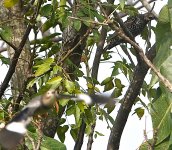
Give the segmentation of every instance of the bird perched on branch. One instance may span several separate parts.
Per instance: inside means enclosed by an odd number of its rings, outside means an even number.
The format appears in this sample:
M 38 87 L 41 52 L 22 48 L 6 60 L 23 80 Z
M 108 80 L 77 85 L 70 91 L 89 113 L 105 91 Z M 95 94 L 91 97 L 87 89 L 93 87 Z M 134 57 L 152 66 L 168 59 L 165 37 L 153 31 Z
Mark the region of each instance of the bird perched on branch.
M 75 101 L 85 101 L 85 103 L 89 105 L 94 103 L 98 103 L 102 104 L 110 102 L 114 103 L 113 99 L 110 98 L 105 96 L 99 95 L 89 95 L 81 93 L 80 94 L 72 95 L 57 94 L 55 90 L 48 90 L 44 95 L 38 96 L 34 98 L 17 114 L 12 120 L 8 122 L 4 128 L 0 131 L 0 144 L 3 148 L 8 149 L 14 149 L 20 142 L 24 136 L 27 131 L 27 127 L 31 121 L 34 114 L 41 109 L 45 109 L 49 108 L 53 105 L 56 100 L 65 99 L 69 99 Z
M 137 37 L 136 36 L 141 34 L 141 33 L 144 29 L 148 23 L 149 22 L 154 19 L 156 19 L 156 17 L 150 12 L 143 14 L 136 14 L 138 15 L 128 17 L 127 19 L 124 23 L 128 30 L 129 30 L 133 37 Z M 108 45 L 104 48 L 104 52 L 105 51 L 114 47 L 122 43 L 126 43 L 125 42 L 122 38 L 117 35 L 119 34 L 114 33 L 111 37 L 107 44 Z

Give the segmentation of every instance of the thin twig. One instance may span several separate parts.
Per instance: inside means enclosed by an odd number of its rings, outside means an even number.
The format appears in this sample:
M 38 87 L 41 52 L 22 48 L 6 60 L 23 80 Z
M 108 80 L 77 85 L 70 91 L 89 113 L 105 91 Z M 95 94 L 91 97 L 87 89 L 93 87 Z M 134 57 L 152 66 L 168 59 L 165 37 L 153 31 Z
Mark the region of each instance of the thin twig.
M 86 33 L 85 32 L 85 36 L 84 34 L 82 38 L 81 36 L 81 39 L 79 41 L 72 49 L 68 50 L 67 49 L 67 54 L 58 62 L 60 63 L 64 62 L 73 51 L 79 46 L 82 42 L 89 34 L 91 30 L 92 29 L 88 29 Z
M 4 39 L 2 35 L 0 33 L 0 38 L 8 45 L 14 49 L 14 51 L 17 51 L 18 49 L 16 46 L 9 42 L 5 39 Z
M 149 12 L 151 12 L 152 10 L 152 12 L 157 19 L 158 17 L 158 15 L 154 12 L 156 11 L 153 11 L 151 6 L 150 5 L 147 0 L 140 0 L 142 4 L 147 10 Z
M 1 47 L 0 49 L 0 53 L 7 51 L 7 48 L 5 47 Z
M 26 135 L 30 141 L 31 141 L 33 150 L 36 150 L 36 147 L 33 139 L 27 132 Z
M 68 17 L 69 19 L 78 20 L 82 22 L 86 22 L 97 25 L 104 25 L 106 26 L 109 25 L 103 22 L 99 22 L 91 20 L 86 20 L 79 18 L 70 16 Z

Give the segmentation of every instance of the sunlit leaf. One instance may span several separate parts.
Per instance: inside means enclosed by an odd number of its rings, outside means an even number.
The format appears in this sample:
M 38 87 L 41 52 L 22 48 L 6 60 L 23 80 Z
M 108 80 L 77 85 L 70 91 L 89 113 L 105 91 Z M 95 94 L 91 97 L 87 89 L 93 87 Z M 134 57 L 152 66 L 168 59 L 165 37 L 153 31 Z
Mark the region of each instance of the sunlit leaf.
M 43 74 L 49 70 L 51 65 L 52 64 L 54 60 L 52 58 L 48 58 L 44 60 L 43 64 L 35 66 L 36 69 L 37 67 L 36 73 L 35 71 L 35 76 L 39 76 Z
M 64 83 L 65 87 L 69 93 L 72 93 L 75 89 L 75 83 L 71 81 L 67 80 L 64 80 Z
M 74 27 L 78 32 L 80 30 L 81 26 L 81 21 L 77 20 L 75 20 L 74 23 Z
M 18 0 L 4 0 L 4 5 L 6 8 L 10 8 L 14 6 L 14 5 L 18 3 Z
M 140 119 L 143 117 L 144 113 L 144 109 L 143 109 L 139 107 L 140 108 L 137 108 L 133 111 L 136 111 L 132 114 L 137 114 L 137 115 L 139 118 Z
M 10 41 L 12 36 L 12 29 L 10 27 L 4 26 L 5 27 L 1 27 L 0 30 L 0 34 L 4 40 L 5 39 L 6 41 Z

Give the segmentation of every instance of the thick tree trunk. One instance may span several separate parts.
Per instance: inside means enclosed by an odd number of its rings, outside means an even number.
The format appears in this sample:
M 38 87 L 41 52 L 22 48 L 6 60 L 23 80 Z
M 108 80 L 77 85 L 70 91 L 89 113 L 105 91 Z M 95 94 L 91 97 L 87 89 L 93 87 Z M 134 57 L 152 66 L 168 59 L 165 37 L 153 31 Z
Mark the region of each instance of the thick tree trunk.
M 9 42 L 13 44 L 14 46 L 18 47 L 26 30 L 26 26 L 23 13 L 22 12 L 22 8 L 20 4 L 19 3 L 17 4 L 13 7 L 9 9 L 6 9 L 3 5 L 3 1 L 0 1 L 0 19 L 2 22 L 1 26 L 10 28 L 12 30 L 12 34 L 11 38 Z M 15 71 L 12 78 L 11 83 L 12 94 L 14 102 L 15 102 L 19 94 L 19 91 L 22 91 L 25 85 L 24 86 L 24 82 L 27 78 L 28 71 L 28 67 L 30 62 L 30 47 L 29 42 L 27 42 L 24 47 L 18 61 Z M 10 59 L 12 59 L 13 56 L 15 52 L 13 48 L 8 45 L 7 46 L 7 51 Z

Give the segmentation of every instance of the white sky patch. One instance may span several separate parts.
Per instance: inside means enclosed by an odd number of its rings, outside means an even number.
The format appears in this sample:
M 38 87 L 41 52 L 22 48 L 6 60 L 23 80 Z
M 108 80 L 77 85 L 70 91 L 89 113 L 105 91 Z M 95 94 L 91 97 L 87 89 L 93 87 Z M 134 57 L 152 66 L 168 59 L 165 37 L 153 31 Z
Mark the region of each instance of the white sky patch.
M 172 44 L 170 47 L 171 51 L 172 49 Z

